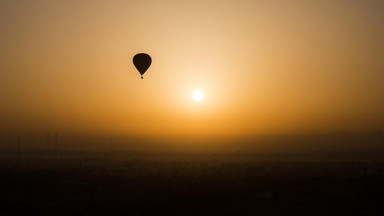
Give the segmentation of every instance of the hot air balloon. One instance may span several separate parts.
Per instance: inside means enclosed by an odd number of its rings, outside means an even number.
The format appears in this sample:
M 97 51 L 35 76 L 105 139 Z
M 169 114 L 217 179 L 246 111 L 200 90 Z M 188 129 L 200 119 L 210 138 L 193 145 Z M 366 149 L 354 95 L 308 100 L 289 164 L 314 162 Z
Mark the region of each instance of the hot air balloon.
M 144 53 L 138 53 L 140 54 L 136 54 L 133 58 L 133 62 L 135 66 L 140 73 L 141 75 L 141 79 L 143 79 L 143 75 L 147 70 L 150 66 L 152 61 L 150 56 L 148 54 Z

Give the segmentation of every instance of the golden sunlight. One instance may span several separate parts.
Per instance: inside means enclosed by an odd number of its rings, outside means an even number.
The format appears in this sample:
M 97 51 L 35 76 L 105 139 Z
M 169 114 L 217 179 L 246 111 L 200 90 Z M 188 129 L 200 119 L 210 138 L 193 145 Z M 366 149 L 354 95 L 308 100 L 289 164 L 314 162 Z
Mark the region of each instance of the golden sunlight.
M 195 101 L 201 101 L 203 99 L 204 95 L 202 91 L 198 89 L 197 89 L 193 91 L 192 96 Z

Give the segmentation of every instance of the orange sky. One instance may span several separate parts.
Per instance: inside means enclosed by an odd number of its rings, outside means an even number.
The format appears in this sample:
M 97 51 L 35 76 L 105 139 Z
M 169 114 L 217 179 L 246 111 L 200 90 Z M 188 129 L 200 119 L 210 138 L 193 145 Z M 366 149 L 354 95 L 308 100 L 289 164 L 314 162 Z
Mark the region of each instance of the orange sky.
M 151 0 L 129 1 L 24 1 L 10 0 L 0 2 L 0 132 L 36 132 L 55 131 L 104 134 L 158 136 L 239 136 L 253 134 L 262 134 L 349 130 L 358 131 L 372 131 L 384 128 L 384 51 L 384 1 L 343 1 L 339 0 L 311 1 L 200 0 L 188 1 Z M 152 65 L 142 81 L 132 62 L 132 58 L 138 51 L 152 55 Z M 191 96 L 194 89 L 201 89 L 204 93 L 204 100 L 197 102 Z

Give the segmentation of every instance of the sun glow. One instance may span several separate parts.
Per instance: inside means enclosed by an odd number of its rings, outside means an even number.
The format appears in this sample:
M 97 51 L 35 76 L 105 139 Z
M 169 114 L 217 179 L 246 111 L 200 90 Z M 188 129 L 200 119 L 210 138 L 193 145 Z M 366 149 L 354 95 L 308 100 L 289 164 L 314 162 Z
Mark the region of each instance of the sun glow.
M 203 99 L 204 95 L 202 91 L 198 89 L 196 89 L 195 91 L 194 89 L 192 96 L 195 101 L 201 101 Z

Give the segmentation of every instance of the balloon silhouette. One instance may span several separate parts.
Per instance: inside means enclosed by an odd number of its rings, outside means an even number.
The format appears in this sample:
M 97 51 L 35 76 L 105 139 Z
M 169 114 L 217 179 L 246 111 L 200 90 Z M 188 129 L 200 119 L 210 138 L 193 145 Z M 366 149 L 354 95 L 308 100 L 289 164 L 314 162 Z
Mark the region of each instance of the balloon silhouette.
M 133 62 L 135 66 L 140 73 L 141 75 L 141 79 L 143 79 L 143 75 L 147 70 L 150 66 L 152 61 L 150 56 L 148 54 L 142 53 L 138 53 L 140 54 L 136 54 L 133 58 Z

